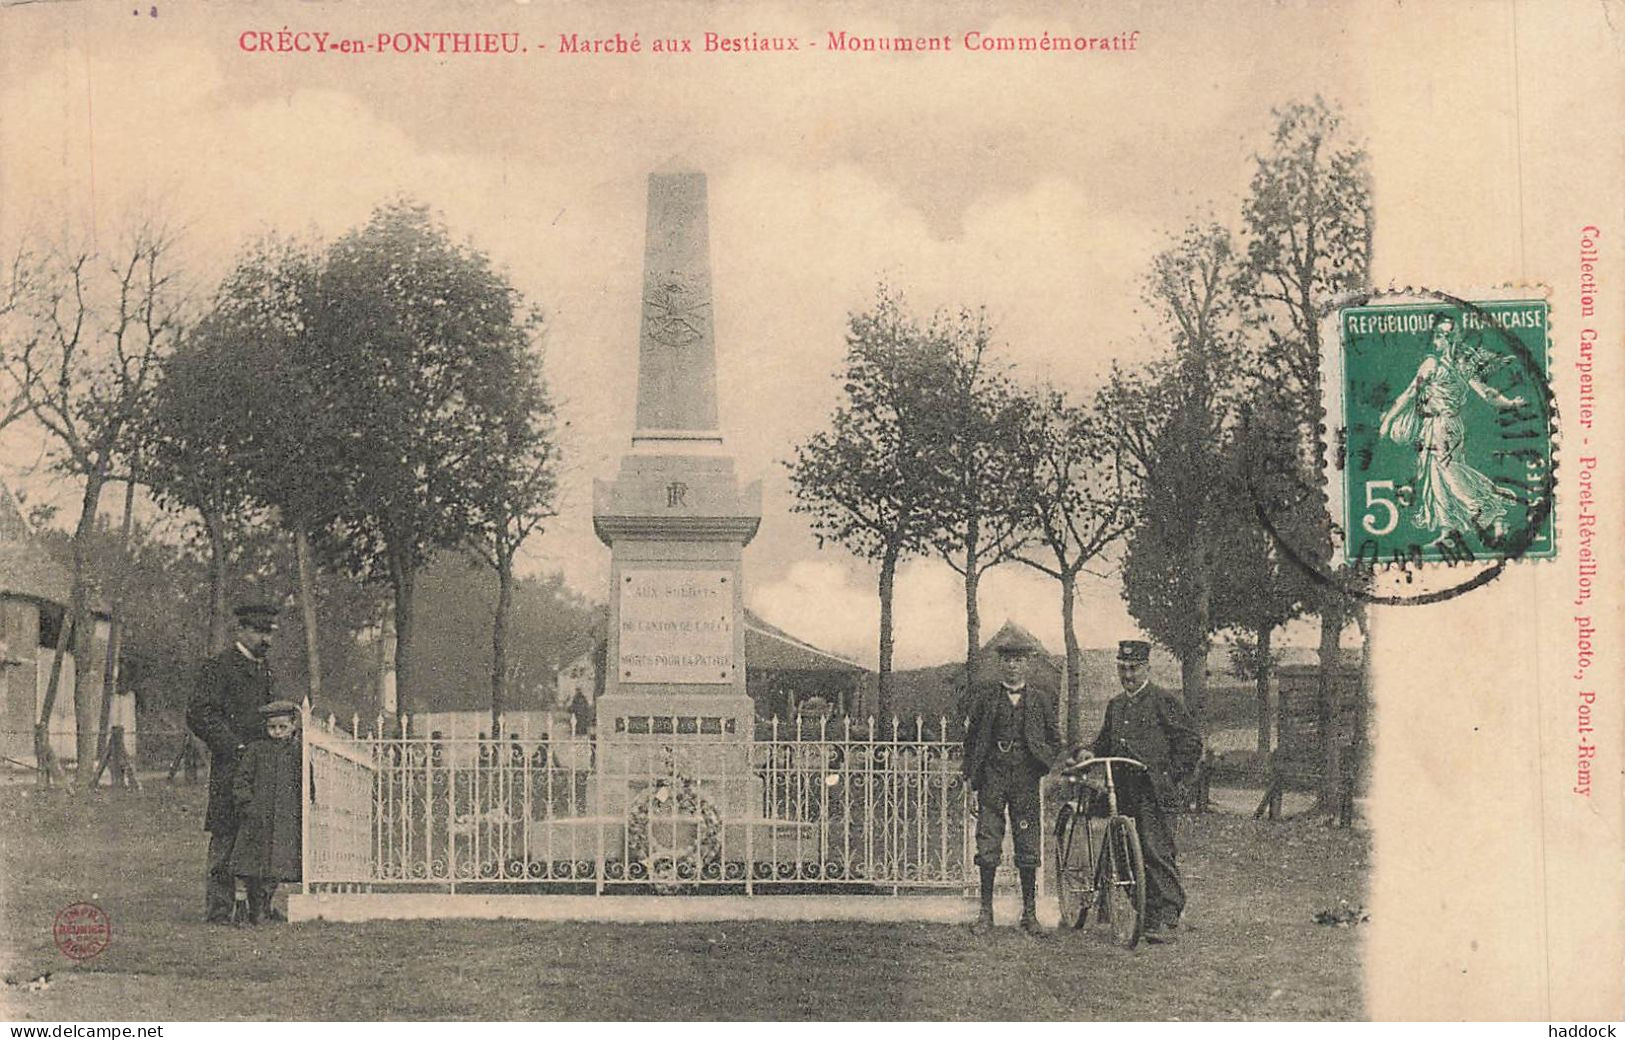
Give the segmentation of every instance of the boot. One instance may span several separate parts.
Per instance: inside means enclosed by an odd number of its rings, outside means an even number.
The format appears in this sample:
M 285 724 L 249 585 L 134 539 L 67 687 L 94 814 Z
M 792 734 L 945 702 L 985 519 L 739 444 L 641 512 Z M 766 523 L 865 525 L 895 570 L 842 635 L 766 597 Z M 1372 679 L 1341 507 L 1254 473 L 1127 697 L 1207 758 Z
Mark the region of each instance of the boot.
M 230 922 L 234 925 L 256 924 L 253 907 L 250 901 L 248 887 L 244 879 L 239 878 L 235 881 Z
M 275 908 L 274 899 L 279 884 L 274 880 L 259 881 L 258 901 L 260 921 L 264 923 L 284 923 L 286 919 L 284 915 Z
M 1022 895 L 1023 907 L 1018 927 L 1028 935 L 1042 936 L 1046 930 L 1039 924 L 1036 914 L 1036 867 L 1020 866 L 1018 870 Z
M 994 928 L 993 901 L 996 866 L 982 865 L 980 869 L 980 907 L 977 921 L 970 927 L 974 935 L 985 935 Z

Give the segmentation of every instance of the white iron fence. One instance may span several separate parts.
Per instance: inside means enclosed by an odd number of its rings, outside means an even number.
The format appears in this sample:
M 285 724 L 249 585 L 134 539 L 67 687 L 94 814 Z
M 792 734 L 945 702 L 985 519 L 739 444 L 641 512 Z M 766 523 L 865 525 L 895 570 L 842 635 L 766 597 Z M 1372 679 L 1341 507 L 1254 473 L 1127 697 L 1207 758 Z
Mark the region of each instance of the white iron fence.
M 760 725 L 754 739 L 687 731 L 680 723 L 607 739 L 579 734 L 514 734 L 504 740 L 439 731 L 386 736 L 383 725 L 360 738 L 331 723 L 314 721 L 304 729 L 307 760 L 305 875 L 307 890 L 777 892 L 959 889 L 975 881 L 973 829 L 960 770 L 961 727 L 945 720 L 880 727 L 844 720 Z

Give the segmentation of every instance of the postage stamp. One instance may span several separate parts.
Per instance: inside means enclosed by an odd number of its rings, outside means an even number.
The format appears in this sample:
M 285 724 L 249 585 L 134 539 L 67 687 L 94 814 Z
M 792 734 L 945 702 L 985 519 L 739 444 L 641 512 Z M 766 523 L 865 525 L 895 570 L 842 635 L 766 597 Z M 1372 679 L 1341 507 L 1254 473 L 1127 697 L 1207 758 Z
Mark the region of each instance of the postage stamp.
M 1330 461 L 1327 495 L 1342 532 L 1341 562 L 1356 568 L 1413 567 L 1429 564 L 1474 564 L 1554 557 L 1554 418 L 1549 380 L 1549 304 L 1537 296 L 1466 300 L 1439 294 L 1408 294 L 1368 299 L 1335 309 L 1336 335 L 1327 340 L 1336 355 L 1326 380 Z

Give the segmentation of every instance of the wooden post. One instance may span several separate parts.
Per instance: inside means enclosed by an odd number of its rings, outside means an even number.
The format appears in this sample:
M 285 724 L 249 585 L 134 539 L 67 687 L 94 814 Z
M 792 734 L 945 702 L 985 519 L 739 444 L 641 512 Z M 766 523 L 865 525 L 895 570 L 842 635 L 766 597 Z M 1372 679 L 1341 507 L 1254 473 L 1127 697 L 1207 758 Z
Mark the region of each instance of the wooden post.
M 128 754 L 124 739 L 124 727 L 120 725 L 112 726 L 103 755 L 100 758 L 87 786 L 94 787 L 98 785 L 104 771 L 110 772 L 110 784 L 114 787 L 126 787 L 141 788 Z
M 168 771 L 167 781 L 174 782 L 177 772 L 183 772 L 184 782 L 188 784 L 196 783 L 198 778 L 199 757 L 196 740 L 188 730 L 184 735 L 182 744 Z

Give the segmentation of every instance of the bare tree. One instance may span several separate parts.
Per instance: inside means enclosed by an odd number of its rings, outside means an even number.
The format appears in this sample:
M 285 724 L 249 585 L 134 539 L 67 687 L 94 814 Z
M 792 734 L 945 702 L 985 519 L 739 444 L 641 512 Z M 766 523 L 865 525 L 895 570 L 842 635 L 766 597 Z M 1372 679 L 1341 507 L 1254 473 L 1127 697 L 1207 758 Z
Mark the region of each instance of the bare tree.
M 73 693 L 77 732 L 76 749 L 80 779 L 88 783 L 94 775 L 98 710 L 92 692 L 101 671 L 93 666 L 95 629 L 90 610 L 91 582 L 85 565 L 103 488 L 110 480 L 127 479 L 136 416 L 160 358 L 170 349 L 183 328 L 184 295 L 179 280 L 175 238 L 160 223 L 150 220 L 136 224 L 115 249 L 105 253 L 89 249 L 54 254 L 44 260 L 18 301 L 3 360 L 5 377 L 18 403 L 45 434 L 50 463 L 57 472 L 81 483 L 80 510 L 73 540 L 71 593 L 65 633 L 78 664 Z M 51 767 L 47 728 L 61 673 L 60 654 L 51 673 L 36 733 L 36 755 L 44 769 Z

